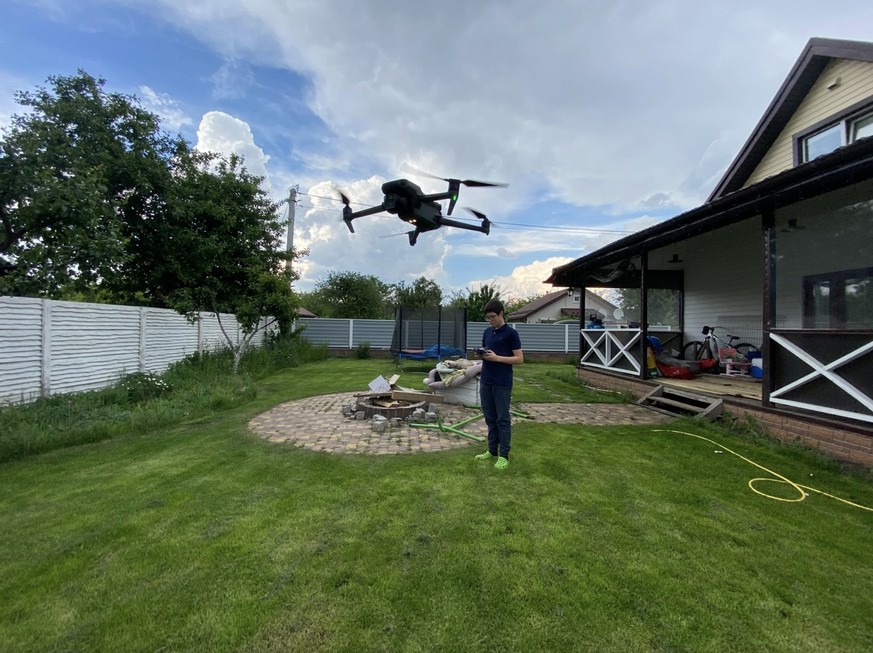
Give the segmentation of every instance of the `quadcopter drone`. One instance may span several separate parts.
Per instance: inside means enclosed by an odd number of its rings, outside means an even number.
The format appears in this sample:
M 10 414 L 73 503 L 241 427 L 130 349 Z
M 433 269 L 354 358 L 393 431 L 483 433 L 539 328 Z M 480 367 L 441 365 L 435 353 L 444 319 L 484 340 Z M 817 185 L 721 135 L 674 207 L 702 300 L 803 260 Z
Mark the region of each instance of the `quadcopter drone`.
M 342 218 L 352 234 L 354 231 L 352 221 L 358 218 L 384 212 L 398 216 L 402 220 L 415 226 L 414 230 L 408 232 L 409 243 L 412 247 L 416 244 L 419 234 L 445 226 L 481 232 L 487 235 L 490 231 L 491 223 L 483 213 L 467 208 L 482 223 L 478 225 L 462 222 L 444 217 L 439 201 L 448 199 L 449 203 L 446 215 L 451 215 L 458 198 L 460 186 L 477 187 L 505 187 L 506 184 L 469 180 L 447 179 L 416 171 L 417 173 L 447 182 L 448 191 L 432 194 L 425 194 L 418 185 L 406 179 L 400 179 L 386 182 L 381 187 L 384 197 L 382 205 L 358 211 L 352 211 L 349 200 L 343 193 L 339 194 L 344 205 Z

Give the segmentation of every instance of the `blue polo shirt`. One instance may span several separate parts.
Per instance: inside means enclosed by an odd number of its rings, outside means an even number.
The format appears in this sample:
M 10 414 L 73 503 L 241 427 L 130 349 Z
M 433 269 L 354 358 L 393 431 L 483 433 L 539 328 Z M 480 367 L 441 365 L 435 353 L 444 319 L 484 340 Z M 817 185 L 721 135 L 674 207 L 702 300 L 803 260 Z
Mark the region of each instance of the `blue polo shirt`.
M 490 327 L 485 329 L 482 339 L 482 346 L 500 356 L 511 356 L 514 350 L 521 349 L 521 342 L 517 331 L 505 324 L 497 329 Z M 511 387 L 513 383 L 513 366 L 505 363 L 483 360 L 482 370 L 480 374 L 480 382 L 483 383 Z

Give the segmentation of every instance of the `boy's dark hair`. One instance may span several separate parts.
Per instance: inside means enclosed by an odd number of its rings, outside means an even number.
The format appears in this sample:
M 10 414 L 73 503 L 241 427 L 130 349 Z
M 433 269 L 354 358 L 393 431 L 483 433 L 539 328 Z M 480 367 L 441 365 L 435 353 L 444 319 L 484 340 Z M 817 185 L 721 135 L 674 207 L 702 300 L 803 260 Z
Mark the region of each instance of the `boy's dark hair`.
M 485 306 L 483 312 L 485 314 L 492 312 L 496 314 L 504 313 L 504 306 L 502 302 L 496 299 L 491 299 Z

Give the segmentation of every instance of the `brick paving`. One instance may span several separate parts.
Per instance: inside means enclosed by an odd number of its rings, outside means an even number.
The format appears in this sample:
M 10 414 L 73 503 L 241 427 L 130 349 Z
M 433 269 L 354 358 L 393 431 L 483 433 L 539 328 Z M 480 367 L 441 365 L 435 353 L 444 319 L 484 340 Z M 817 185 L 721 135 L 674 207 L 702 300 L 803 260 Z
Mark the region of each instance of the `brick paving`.
M 346 454 L 351 453 L 364 453 L 387 455 L 437 451 L 473 446 L 481 449 L 482 444 L 444 429 L 412 427 L 405 420 L 400 427 L 388 428 L 382 433 L 373 432 L 371 421 L 346 418 L 342 412 L 343 405 L 356 403 L 355 393 L 338 393 L 307 398 L 281 404 L 251 420 L 249 424 L 250 429 L 261 438 L 277 443 L 290 444 L 317 451 Z M 660 424 L 670 420 L 670 416 L 633 404 L 521 404 L 513 407 L 526 413 L 537 422 L 589 425 L 634 424 Z M 451 426 L 480 414 L 478 410 L 450 404 L 432 404 L 431 409 L 439 415 L 442 424 Z M 487 435 L 487 429 L 483 419 L 479 418 L 457 427 L 464 432 L 484 439 Z M 527 419 L 519 417 L 513 417 L 513 424 Z

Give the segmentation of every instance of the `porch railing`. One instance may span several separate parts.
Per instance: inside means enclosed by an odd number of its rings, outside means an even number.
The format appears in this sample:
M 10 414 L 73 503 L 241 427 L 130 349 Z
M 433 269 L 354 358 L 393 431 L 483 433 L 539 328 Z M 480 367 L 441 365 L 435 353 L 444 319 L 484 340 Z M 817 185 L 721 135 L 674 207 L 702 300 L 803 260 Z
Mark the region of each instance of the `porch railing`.
M 639 376 L 641 372 L 642 366 L 639 344 L 641 329 L 581 329 L 582 341 L 582 350 L 580 360 L 582 366 L 597 368 L 620 373 Z
M 770 333 L 770 384 L 769 401 L 776 405 L 798 408 L 873 423 L 873 332 L 867 331 L 792 330 L 780 329 Z

